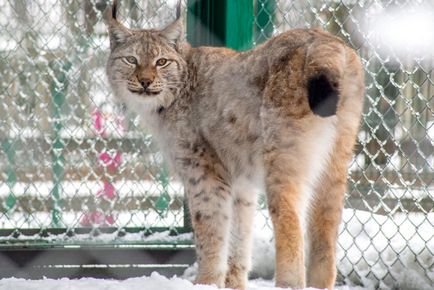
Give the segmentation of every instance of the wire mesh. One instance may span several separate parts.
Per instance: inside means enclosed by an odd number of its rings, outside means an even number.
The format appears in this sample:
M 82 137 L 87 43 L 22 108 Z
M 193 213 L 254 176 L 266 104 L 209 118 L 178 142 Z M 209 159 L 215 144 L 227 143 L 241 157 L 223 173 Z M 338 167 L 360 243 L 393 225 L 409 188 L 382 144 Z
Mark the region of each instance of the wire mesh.
M 0 0 L 0 114 L 1 118 L 0 135 L 0 214 L 1 242 L 12 243 L 25 239 L 40 239 L 63 244 L 68 242 L 70 237 L 86 228 L 95 229 L 111 228 L 118 236 L 128 230 L 146 233 L 162 228 L 178 232 L 185 228 L 182 186 L 169 178 L 166 167 L 150 135 L 139 126 L 138 116 L 127 115 L 111 102 L 104 67 L 109 48 L 102 12 L 109 1 Z M 291 28 L 320 26 L 345 40 L 362 58 L 366 75 L 366 104 L 355 154 L 349 170 L 349 185 L 338 247 L 338 265 L 340 280 L 386 288 L 397 280 L 405 268 L 422 272 L 427 284 L 434 285 L 434 156 L 434 58 L 428 52 L 414 57 L 377 43 L 375 31 L 381 25 L 371 19 L 397 9 L 409 11 L 415 6 L 426 10 L 432 9 L 432 3 L 427 1 L 352 1 L 312 0 L 308 1 L 256 0 L 255 43 L 260 43 L 274 34 Z M 161 27 L 173 18 L 176 1 L 130 1 L 122 1 L 121 14 L 129 27 Z M 55 239 L 47 229 L 64 229 L 65 235 Z
M 0 112 L 2 123 L 0 130 L 1 145 L 0 156 L 0 229 L 10 229 L 3 232 L 19 238 L 27 238 L 23 233 L 36 233 L 51 229 L 64 229 L 71 234 L 81 228 L 97 228 L 110 227 L 116 230 L 137 229 L 144 231 L 159 228 L 175 230 L 184 226 L 182 186 L 169 180 L 167 169 L 150 135 L 139 127 L 140 120 L 135 116 L 128 116 L 111 101 L 105 73 L 105 64 L 109 49 L 107 35 L 102 12 L 110 1 L 31 1 L 19 0 L 15 1 L 0 1 L 0 46 L 2 78 L 0 84 Z M 120 11 L 132 27 L 159 27 L 173 18 L 176 1 L 124 1 Z
M 421 39 L 433 38 L 431 32 L 433 26 L 432 15 L 425 11 L 434 11 L 433 1 L 379 1 L 375 0 L 361 1 L 282 1 L 258 0 L 256 10 L 262 18 L 256 17 L 256 42 L 261 42 L 272 34 L 299 27 L 320 27 L 340 37 L 358 52 L 364 64 L 366 79 L 366 100 L 362 124 L 354 157 L 349 168 L 349 185 L 338 245 L 338 267 L 340 279 L 378 288 L 398 287 L 404 289 L 421 289 L 427 285 L 434 286 L 434 201 L 434 134 L 434 55 L 431 48 L 423 46 Z M 423 283 L 418 287 L 405 280 L 414 280 L 410 274 L 403 274 L 406 268 L 409 272 L 419 272 Z

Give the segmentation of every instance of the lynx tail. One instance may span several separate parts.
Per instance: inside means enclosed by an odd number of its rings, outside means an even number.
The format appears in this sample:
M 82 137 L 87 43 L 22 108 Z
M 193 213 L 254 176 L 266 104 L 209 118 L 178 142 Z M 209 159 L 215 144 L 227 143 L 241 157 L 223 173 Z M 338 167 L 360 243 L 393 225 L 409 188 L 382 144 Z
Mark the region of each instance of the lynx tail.
M 322 117 L 328 117 L 336 114 L 338 106 L 340 102 L 342 85 L 343 73 L 346 67 L 346 55 L 345 46 L 337 43 L 321 42 L 315 42 L 308 48 L 305 72 L 308 77 L 306 81 L 309 106 L 314 113 Z
M 316 114 L 322 117 L 328 117 L 336 114 L 339 97 L 339 93 L 338 88 L 334 87 L 330 81 L 326 74 L 317 74 L 319 75 L 311 76 L 308 80 L 308 99 L 309 105 L 312 111 Z

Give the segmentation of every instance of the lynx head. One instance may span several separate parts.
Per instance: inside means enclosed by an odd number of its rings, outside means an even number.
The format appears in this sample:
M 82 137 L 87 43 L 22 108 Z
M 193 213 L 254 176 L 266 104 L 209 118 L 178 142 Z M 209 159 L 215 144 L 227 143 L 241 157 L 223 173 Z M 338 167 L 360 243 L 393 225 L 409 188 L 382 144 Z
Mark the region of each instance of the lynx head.
M 181 54 L 184 43 L 184 33 L 179 4 L 177 10 L 177 19 L 172 23 L 162 30 L 152 29 L 135 30 L 127 28 L 117 20 L 117 2 L 113 1 L 112 10 L 107 15 L 111 50 L 107 65 L 107 75 L 115 96 L 134 109 L 142 110 L 143 108 L 153 110 L 168 107 L 175 99 L 183 86 L 187 71 L 186 64 Z

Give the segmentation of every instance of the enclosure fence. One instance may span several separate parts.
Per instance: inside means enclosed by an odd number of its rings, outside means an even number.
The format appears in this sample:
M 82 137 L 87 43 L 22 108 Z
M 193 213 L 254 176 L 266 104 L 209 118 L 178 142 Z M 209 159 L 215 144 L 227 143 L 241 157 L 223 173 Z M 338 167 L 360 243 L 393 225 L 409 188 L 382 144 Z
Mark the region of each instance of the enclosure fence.
M 171 179 L 166 165 L 146 128 L 140 127 L 140 117 L 126 113 L 113 102 L 105 74 L 105 63 L 110 49 L 102 12 L 110 2 L 103 0 L 79 1 L 35 0 L 0 0 L 0 231 L 0 248 L 106 243 L 111 244 L 140 243 L 145 235 L 166 230 L 175 235 L 190 232 L 182 185 Z M 342 39 L 357 51 L 364 65 L 366 80 L 366 99 L 362 123 L 354 156 L 349 168 L 348 189 L 338 245 L 338 260 L 339 280 L 377 288 L 405 287 L 403 269 L 416 273 L 421 285 L 434 285 L 434 52 L 423 50 L 422 46 L 404 49 L 414 38 L 405 39 L 397 46 L 393 39 L 382 39 L 383 20 L 400 21 L 399 11 L 434 10 L 432 1 L 371 0 L 355 1 L 311 0 L 307 1 L 261 0 L 239 1 L 249 5 L 239 11 L 230 0 L 225 2 L 226 14 L 237 13 L 249 21 L 244 39 L 231 37 L 227 29 L 222 38 L 212 33 L 208 42 L 243 49 L 256 45 L 280 32 L 297 27 L 321 27 Z M 148 0 L 121 0 L 121 17 L 128 26 L 136 28 L 162 27 L 174 18 L 176 1 Z M 188 38 L 194 43 L 199 34 L 191 23 L 206 8 L 211 9 L 213 1 L 185 1 Z M 265 219 L 264 227 L 270 227 L 262 196 L 257 214 Z M 424 37 L 427 27 L 419 27 L 415 34 Z

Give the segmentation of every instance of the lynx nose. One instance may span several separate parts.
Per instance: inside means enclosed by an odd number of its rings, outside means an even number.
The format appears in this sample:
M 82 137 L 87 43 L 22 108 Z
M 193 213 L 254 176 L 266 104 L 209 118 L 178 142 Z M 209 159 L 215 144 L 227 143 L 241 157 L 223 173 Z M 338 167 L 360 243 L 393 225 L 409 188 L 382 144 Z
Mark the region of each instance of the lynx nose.
M 142 78 L 140 81 L 140 82 L 142 86 L 145 90 L 152 84 L 153 80 L 154 79 L 146 78 Z

